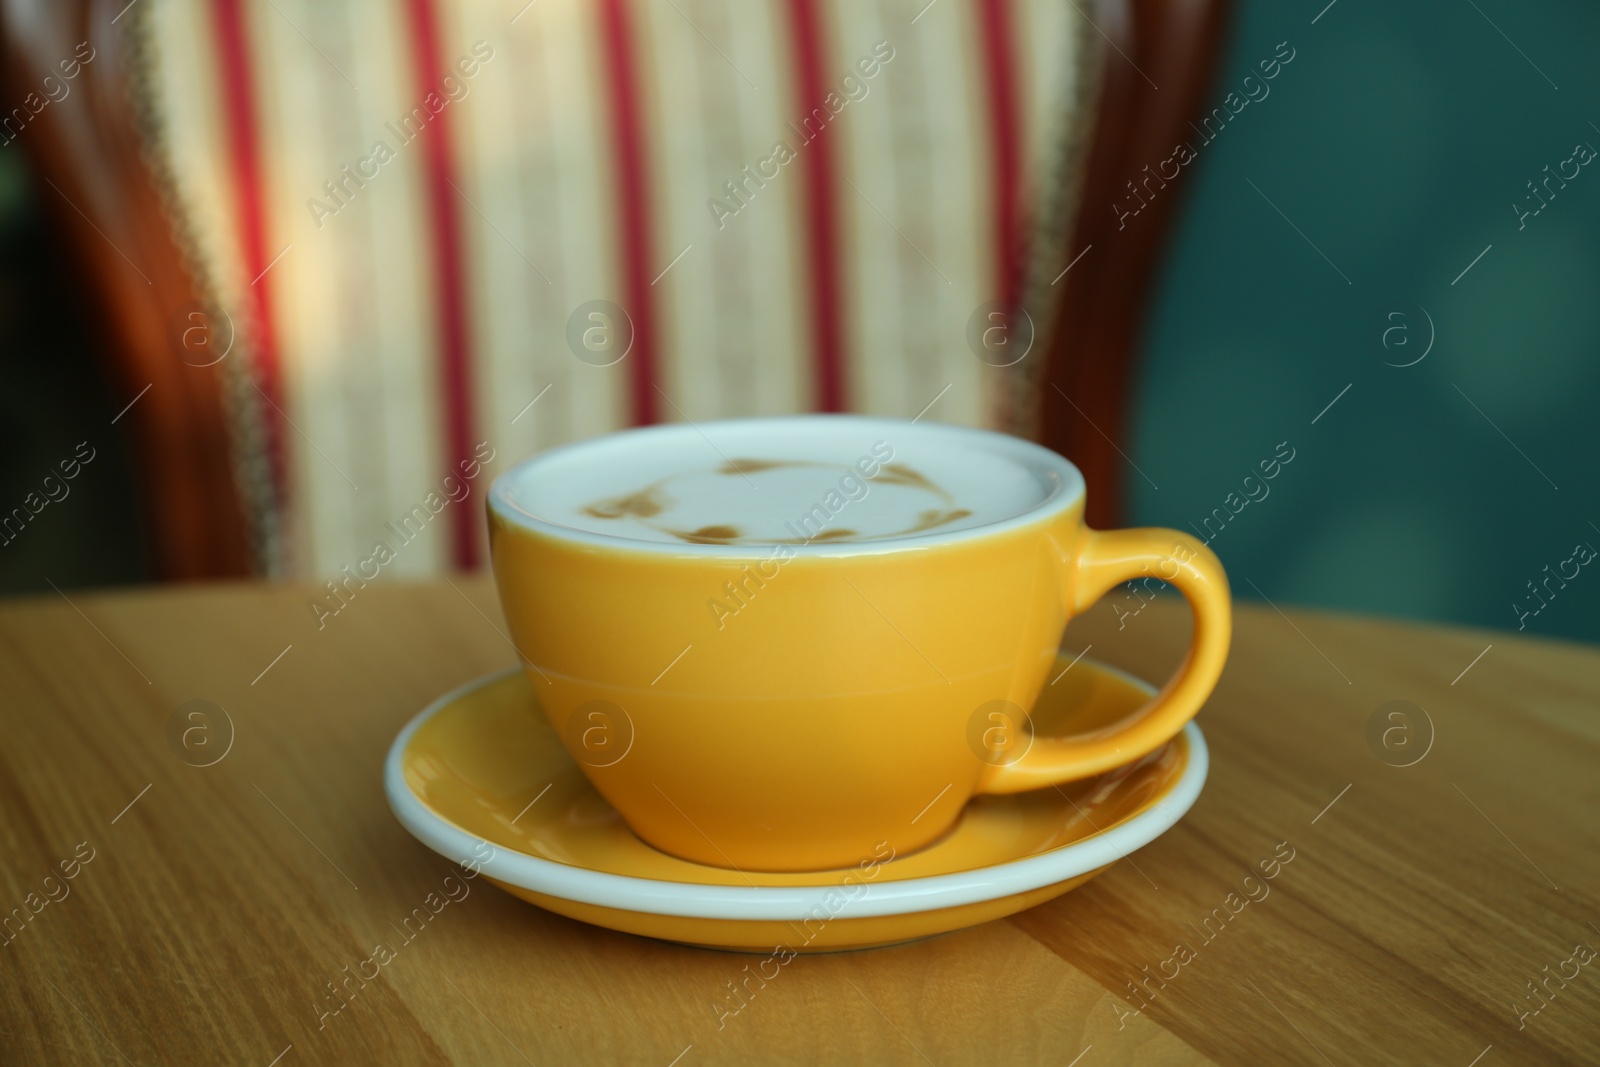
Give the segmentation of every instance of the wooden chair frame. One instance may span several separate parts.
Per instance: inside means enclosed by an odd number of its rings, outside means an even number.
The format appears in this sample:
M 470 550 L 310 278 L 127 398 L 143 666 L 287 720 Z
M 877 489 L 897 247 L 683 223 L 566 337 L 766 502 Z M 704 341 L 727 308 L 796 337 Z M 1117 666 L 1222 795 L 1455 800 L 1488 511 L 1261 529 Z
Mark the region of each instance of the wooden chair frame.
M 107 370 L 124 396 L 141 398 L 127 414 L 156 575 L 164 579 L 199 579 L 249 575 L 257 556 L 240 487 L 227 415 L 227 382 L 219 366 L 199 367 L 180 357 L 181 334 L 208 296 L 183 253 L 139 136 L 141 118 L 129 91 L 127 39 L 113 23 L 126 0 L 0 0 L 4 101 L 23 102 L 86 41 L 94 54 L 71 81 L 72 106 L 45 104 L 19 129 L 3 128 L 30 152 L 43 205 L 79 267 L 90 324 L 100 332 Z M 1148 296 L 1188 171 L 1134 219 L 1120 219 L 1115 208 L 1147 165 L 1166 158 L 1185 133 L 1210 85 L 1229 6 L 1225 0 L 1085 0 L 1084 8 L 1109 45 L 1071 247 L 1082 258 L 1059 279 L 1054 334 L 1041 339 L 1040 439 L 1078 464 L 1091 486 L 1088 516 L 1092 525 L 1113 525 L 1122 514 L 1128 396 Z

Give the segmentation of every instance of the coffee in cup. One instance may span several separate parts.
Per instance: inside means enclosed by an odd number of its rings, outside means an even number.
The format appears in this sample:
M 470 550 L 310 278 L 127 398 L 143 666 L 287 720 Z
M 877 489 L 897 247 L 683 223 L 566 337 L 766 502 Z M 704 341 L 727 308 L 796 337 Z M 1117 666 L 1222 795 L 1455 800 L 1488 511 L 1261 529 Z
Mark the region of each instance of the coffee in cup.
M 1057 454 L 1016 437 L 947 425 L 852 416 L 818 415 L 655 426 L 601 437 L 541 454 L 497 478 L 488 501 L 494 572 L 507 622 L 543 711 L 587 776 L 642 840 L 679 857 L 723 867 L 771 871 L 840 868 L 922 846 L 946 832 L 973 794 L 1023 791 L 1092 775 L 1132 761 L 1172 738 L 1198 710 L 1220 673 L 1230 637 L 1230 604 L 1225 576 L 1211 550 L 1190 536 L 1167 530 L 1091 531 L 1082 522 L 1084 487 L 1078 470 Z M 1177 674 L 1146 708 L 1117 726 L 1074 737 L 1034 737 L 1025 719 L 1043 687 L 1067 622 L 1119 582 L 1147 575 L 1172 582 L 1189 598 L 1196 618 L 1194 645 Z

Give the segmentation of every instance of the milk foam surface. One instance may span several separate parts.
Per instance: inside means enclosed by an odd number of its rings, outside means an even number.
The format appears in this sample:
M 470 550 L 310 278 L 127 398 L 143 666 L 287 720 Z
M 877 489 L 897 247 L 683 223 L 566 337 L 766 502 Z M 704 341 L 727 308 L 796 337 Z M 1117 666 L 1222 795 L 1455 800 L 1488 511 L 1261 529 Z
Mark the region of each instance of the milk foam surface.
M 544 455 L 506 475 L 495 492 L 512 510 L 564 527 L 643 542 L 742 546 L 871 543 L 924 534 L 945 534 L 995 523 L 1023 514 L 1055 494 L 1076 488 L 1064 485 L 1060 461 L 1039 459 L 1043 451 L 1020 440 L 947 426 L 843 416 L 809 416 L 668 426 L 600 438 Z

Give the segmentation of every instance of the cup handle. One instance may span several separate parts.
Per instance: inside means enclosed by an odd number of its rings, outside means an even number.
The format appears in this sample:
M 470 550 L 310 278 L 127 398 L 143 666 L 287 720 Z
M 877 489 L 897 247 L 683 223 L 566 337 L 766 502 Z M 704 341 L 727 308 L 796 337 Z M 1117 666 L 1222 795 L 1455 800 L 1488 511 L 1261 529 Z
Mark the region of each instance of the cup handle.
M 1203 543 L 1181 532 L 1157 528 L 1097 532 L 1085 528 L 1079 536 L 1076 555 L 1064 563 L 1063 591 L 1069 618 L 1080 614 L 1118 583 L 1146 575 L 1174 584 L 1189 602 L 1194 618 L 1193 643 L 1175 674 L 1152 700 L 1122 724 L 1098 732 L 1067 738 L 1034 737 L 1027 751 L 1013 762 L 992 767 L 977 792 L 1005 794 L 1047 787 L 1101 773 L 1131 761 L 1151 751 L 1181 731 L 1211 693 L 1223 668 L 1231 637 L 1231 601 L 1226 576 L 1216 555 Z

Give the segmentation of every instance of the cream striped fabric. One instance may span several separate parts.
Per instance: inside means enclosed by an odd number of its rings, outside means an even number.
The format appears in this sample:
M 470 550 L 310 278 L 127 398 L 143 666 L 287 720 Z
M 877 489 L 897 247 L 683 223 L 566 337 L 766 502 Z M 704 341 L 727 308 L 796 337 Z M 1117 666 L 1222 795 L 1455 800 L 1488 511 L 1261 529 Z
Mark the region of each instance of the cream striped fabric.
M 150 148 L 194 257 L 239 330 L 240 419 L 278 427 L 282 478 L 259 508 L 265 570 L 295 576 L 333 576 L 368 559 L 380 540 L 396 549 L 384 572 L 415 576 L 482 561 L 480 499 L 493 475 L 541 448 L 626 427 L 649 408 L 663 421 L 814 410 L 827 404 L 815 270 L 818 181 L 838 242 L 825 269 L 837 295 L 838 391 L 848 409 L 902 416 L 1017 427 L 1018 374 L 980 363 L 965 340 L 973 309 L 1004 294 L 996 211 L 1002 146 L 994 90 L 1000 79 L 1014 90 L 1017 220 L 1031 254 L 1016 285 L 1041 331 L 1047 327 L 1049 279 L 1067 262 L 1062 204 L 1083 151 L 1097 36 L 1075 7 L 1052 0 L 536 0 L 146 0 L 128 15 L 146 61 L 143 89 L 156 116 Z M 568 347 L 569 317 L 585 302 L 636 303 L 640 291 L 653 309 L 654 374 L 641 378 L 642 348 L 609 367 L 579 360 Z M 447 249 L 454 249 L 463 329 L 450 341 Z M 824 107 L 829 172 L 801 123 Z M 631 100 L 636 167 L 624 165 L 620 98 Z M 229 47 L 219 11 L 232 5 L 240 14 L 244 55 Z M 252 146 L 257 195 L 249 196 L 240 144 Z M 801 99 L 807 70 L 830 98 Z M 461 365 L 455 392 L 446 370 L 453 344 Z M 240 435 L 240 449 L 266 448 L 260 433 Z M 430 136 L 442 145 L 443 172 L 430 163 Z M 404 117 L 420 114 L 427 131 L 413 137 Z M 428 24 L 438 69 L 424 67 Z M 247 232 L 253 217 L 261 236 L 253 259 Z M 468 422 L 453 444 L 450 411 Z M 809 11 L 815 42 L 800 31 Z

